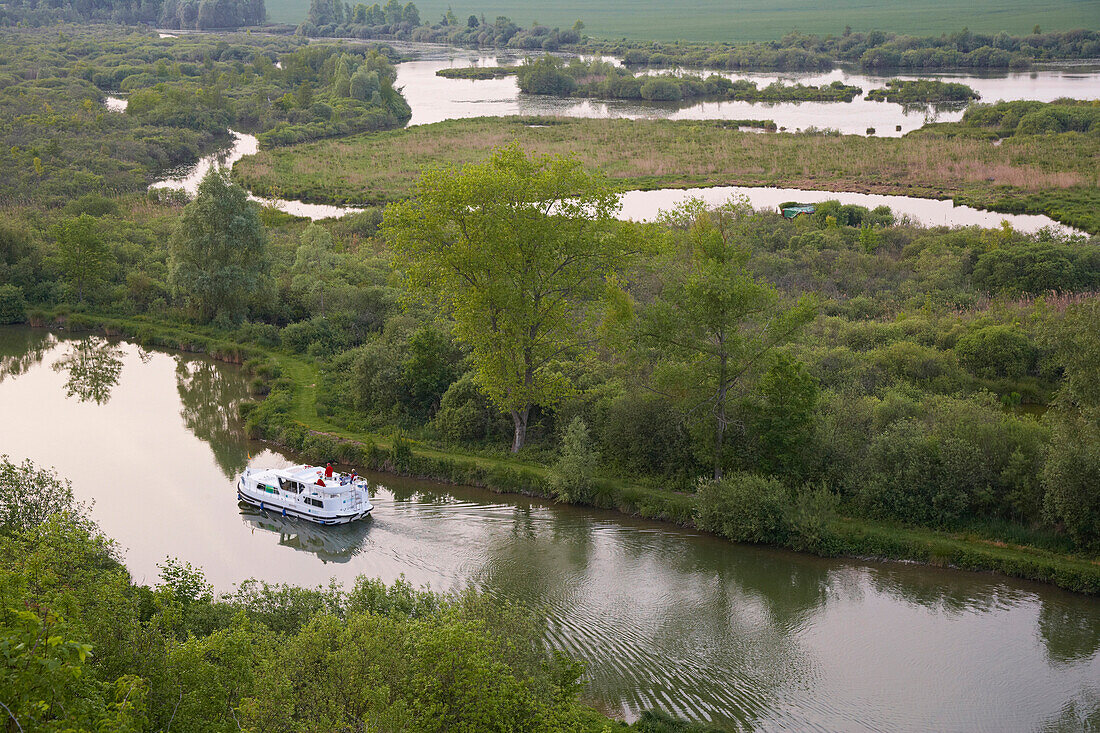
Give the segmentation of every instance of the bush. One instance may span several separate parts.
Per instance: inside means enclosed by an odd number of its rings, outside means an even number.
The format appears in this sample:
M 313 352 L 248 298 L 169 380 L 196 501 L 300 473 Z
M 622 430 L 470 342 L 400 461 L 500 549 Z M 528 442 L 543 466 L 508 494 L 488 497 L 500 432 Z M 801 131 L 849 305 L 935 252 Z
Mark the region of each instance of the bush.
M 699 489 L 697 497 L 696 520 L 698 527 L 735 541 L 777 544 L 782 544 L 787 541 L 790 529 L 786 514 L 790 503 L 785 487 L 776 479 L 748 473 L 736 473 L 718 481 L 707 482 Z
M 994 325 L 985 327 L 962 336 L 955 345 L 955 351 L 961 363 L 977 376 L 988 379 L 995 379 L 1000 377 L 1021 378 L 1033 370 L 1037 356 L 1037 351 L 1028 338 L 1019 328 L 1007 325 Z
M 506 433 L 507 428 L 499 411 L 494 408 L 474 380 L 471 374 L 467 373 L 452 384 L 443 395 L 438 412 L 432 421 L 432 425 L 448 442 L 467 442 L 484 440 L 488 437 Z
M 601 453 L 607 465 L 622 475 L 681 477 L 694 475 L 696 466 L 691 453 L 690 440 L 679 414 L 667 401 L 655 395 L 624 394 L 615 400 L 608 409 L 601 433 Z
M 1096 491 L 1100 483 L 1100 431 L 1095 422 L 1076 414 L 1059 414 L 1055 419 L 1043 477 L 1046 507 L 1049 516 L 1066 531 L 1079 547 L 1094 551 L 1100 548 L 1100 491 Z
M 669 78 L 661 77 L 655 77 L 642 82 L 640 89 L 641 98 L 652 101 L 679 101 L 683 96 L 683 92 L 681 86 L 675 81 Z
M 23 323 L 27 321 L 26 304 L 22 289 L 14 285 L 0 285 L 0 324 L 8 324 Z
M 549 485 L 555 497 L 562 501 L 570 503 L 587 503 L 591 498 L 593 480 L 598 460 L 597 454 L 593 449 L 588 429 L 581 417 L 575 417 L 569 425 L 563 438 L 560 457 L 551 469 L 549 476 Z

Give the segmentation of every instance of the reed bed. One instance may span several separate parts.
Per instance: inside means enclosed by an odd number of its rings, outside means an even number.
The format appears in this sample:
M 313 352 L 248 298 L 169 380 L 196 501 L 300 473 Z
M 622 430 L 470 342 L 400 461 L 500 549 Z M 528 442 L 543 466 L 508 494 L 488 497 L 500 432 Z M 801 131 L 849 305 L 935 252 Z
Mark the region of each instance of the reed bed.
M 263 151 L 235 165 L 234 176 L 255 192 L 318 202 L 364 204 L 382 203 L 410 196 L 421 168 L 461 164 L 483 158 L 492 147 L 515 141 L 529 151 L 542 154 L 572 154 L 630 188 L 669 188 L 715 185 L 766 185 L 946 198 L 964 194 L 972 200 L 994 201 L 1020 194 L 1059 198 L 1063 190 L 1070 199 L 1081 199 L 1081 191 L 1096 191 L 1100 174 L 1100 137 L 1076 133 L 1008 138 L 998 147 L 983 139 L 922 134 L 896 138 L 779 133 L 758 135 L 729 128 L 719 122 L 606 119 L 553 119 L 549 126 L 534 128 L 530 118 L 505 117 L 459 120 Z M 1100 222 L 1085 222 L 1084 227 L 1096 232 Z

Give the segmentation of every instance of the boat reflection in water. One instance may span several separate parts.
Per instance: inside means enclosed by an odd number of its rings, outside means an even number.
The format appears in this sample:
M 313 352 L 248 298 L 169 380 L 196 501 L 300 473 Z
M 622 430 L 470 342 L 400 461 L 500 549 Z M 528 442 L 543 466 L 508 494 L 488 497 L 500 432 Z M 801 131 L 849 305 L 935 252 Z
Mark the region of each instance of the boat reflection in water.
M 371 526 L 370 518 L 346 524 L 326 526 L 283 516 L 274 512 L 264 511 L 240 501 L 241 517 L 254 533 L 257 529 L 278 534 L 280 545 L 314 554 L 324 562 L 344 563 L 360 553 Z

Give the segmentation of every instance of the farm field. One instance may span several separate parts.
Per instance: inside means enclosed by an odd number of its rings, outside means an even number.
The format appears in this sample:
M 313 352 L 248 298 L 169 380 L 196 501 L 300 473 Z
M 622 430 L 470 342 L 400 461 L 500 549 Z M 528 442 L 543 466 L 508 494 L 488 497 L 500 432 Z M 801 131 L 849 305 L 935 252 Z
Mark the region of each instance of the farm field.
M 695 0 L 689 3 L 670 4 L 653 0 L 608 0 L 597 5 L 576 0 L 548 4 L 524 0 L 480 0 L 476 3 L 456 4 L 440 0 L 426 0 L 416 3 L 423 19 L 436 21 L 450 6 L 458 17 L 484 14 L 489 20 L 504 14 L 523 27 L 535 21 L 551 26 L 570 27 L 578 18 L 584 21 L 588 33 L 596 37 L 656 40 L 722 41 L 758 41 L 776 39 L 793 30 L 819 34 L 839 34 L 847 24 L 857 31 L 879 29 L 923 36 L 954 32 L 965 26 L 975 32 L 1029 33 L 1037 23 L 1046 31 L 1100 27 L 1100 5 L 1092 0 L 977 0 L 965 4 L 944 0 L 887 0 L 870 4 L 862 0 L 838 0 L 832 3 L 754 0 Z M 269 0 L 266 5 L 271 22 L 301 23 L 309 8 L 309 0 Z
M 408 196 L 422 167 L 453 165 L 483 158 L 492 147 L 517 140 L 524 149 L 541 154 L 573 154 L 630 188 L 675 188 L 716 185 L 775 186 L 945 198 L 985 208 L 1005 207 L 1005 200 L 1019 201 L 1016 212 L 1045 213 L 1061 221 L 1096 232 L 1100 224 L 1094 215 L 1069 216 L 1066 209 L 1089 210 L 1088 200 L 1096 194 L 1100 142 L 1095 135 L 1069 134 L 1008 139 L 998 146 L 988 140 L 917 135 L 899 138 L 746 133 L 718 122 L 690 121 L 505 117 L 459 120 L 268 150 L 238 162 L 233 171 L 235 178 L 255 193 L 324 203 L 377 204 Z

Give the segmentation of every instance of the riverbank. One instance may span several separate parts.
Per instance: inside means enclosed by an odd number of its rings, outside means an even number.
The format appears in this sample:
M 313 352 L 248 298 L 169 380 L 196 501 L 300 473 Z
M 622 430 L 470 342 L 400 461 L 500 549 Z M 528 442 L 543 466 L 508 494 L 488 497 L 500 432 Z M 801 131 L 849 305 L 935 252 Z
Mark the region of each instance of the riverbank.
M 316 414 L 318 369 L 306 360 L 278 350 L 241 342 L 215 329 L 90 313 L 75 314 L 38 312 L 30 317 L 33 326 L 97 332 L 134 341 L 140 344 L 206 354 L 216 359 L 241 365 L 252 378 L 251 391 L 266 398 L 245 404 L 241 411 L 251 435 L 290 449 L 319 464 L 333 460 L 365 468 L 449 483 L 481 486 L 496 492 L 551 497 L 545 465 L 516 458 L 459 453 L 392 435 L 355 431 Z M 833 516 L 811 526 L 811 531 L 793 531 L 781 545 L 820 556 L 870 558 L 907 561 L 978 571 L 994 571 L 1015 577 L 1045 582 L 1088 595 L 1100 595 L 1100 561 L 1007 542 L 973 532 L 948 532 Z M 695 527 L 696 497 L 605 477 L 596 480 L 589 505 L 648 518 Z
M 743 132 L 727 122 L 536 117 L 501 117 L 457 120 L 262 151 L 236 163 L 233 178 L 255 194 L 342 205 L 377 205 L 407 197 L 424 167 L 456 165 L 483 158 L 492 147 L 515 141 L 533 154 L 574 154 L 628 189 L 682 188 L 726 185 L 769 186 L 952 199 L 961 204 L 1008 213 L 1036 213 L 1092 233 L 1100 232 L 1100 219 L 1093 204 L 1100 177 L 1092 162 L 1100 155 L 1100 137 L 1078 133 L 1014 136 L 999 142 L 973 137 L 926 134 L 887 138 L 804 133 L 759 134 Z

